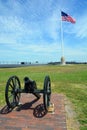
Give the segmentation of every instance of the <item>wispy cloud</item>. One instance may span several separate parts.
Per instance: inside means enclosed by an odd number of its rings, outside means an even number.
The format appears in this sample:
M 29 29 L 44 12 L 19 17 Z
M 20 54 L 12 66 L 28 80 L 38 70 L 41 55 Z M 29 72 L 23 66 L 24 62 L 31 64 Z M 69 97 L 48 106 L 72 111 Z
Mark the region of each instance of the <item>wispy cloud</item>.
M 87 21 L 86 23 L 87 19 L 87 16 L 86 18 L 87 14 L 86 14 L 82 16 L 79 16 L 78 20 L 77 18 L 77 26 L 75 28 L 75 32 L 77 37 L 82 38 L 86 38 L 87 36 Z

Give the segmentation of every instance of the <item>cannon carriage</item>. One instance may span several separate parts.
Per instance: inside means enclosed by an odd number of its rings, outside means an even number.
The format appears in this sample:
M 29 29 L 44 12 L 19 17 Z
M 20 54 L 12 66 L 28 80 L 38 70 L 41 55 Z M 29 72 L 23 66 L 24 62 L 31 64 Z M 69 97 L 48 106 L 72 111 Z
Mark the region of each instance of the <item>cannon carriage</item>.
M 50 106 L 51 96 L 51 83 L 50 78 L 49 76 L 45 76 L 43 87 L 43 89 L 37 89 L 36 81 L 32 80 L 27 77 L 24 77 L 24 85 L 22 88 L 21 85 L 19 78 L 16 76 L 11 76 L 8 80 L 6 84 L 5 93 L 5 97 L 6 103 L 9 108 L 13 108 L 19 105 L 21 94 L 22 93 L 29 93 L 34 95 L 34 97 L 35 95 L 37 99 L 40 99 L 42 93 L 43 95 L 43 102 L 45 110 L 47 111 L 49 106 Z

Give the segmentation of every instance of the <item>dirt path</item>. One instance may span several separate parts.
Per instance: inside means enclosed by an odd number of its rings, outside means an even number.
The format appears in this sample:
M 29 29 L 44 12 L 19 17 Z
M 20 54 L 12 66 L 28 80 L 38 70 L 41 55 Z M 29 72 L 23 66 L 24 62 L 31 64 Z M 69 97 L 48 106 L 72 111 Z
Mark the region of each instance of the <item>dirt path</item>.
M 80 124 L 79 123 L 76 119 L 76 114 L 73 108 L 73 104 L 65 97 L 65 106 L 66 116 L 67 130 L 81 130 L 79 128 Z

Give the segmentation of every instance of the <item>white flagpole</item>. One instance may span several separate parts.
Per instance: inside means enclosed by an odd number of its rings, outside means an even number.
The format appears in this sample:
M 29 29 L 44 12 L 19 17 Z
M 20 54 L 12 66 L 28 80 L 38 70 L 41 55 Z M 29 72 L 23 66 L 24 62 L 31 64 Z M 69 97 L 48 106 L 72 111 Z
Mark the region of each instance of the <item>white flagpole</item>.
M 60 19 L 61 23 L 61 54 L 62 52 L 61 60 L 61 64 L 65 65 L 65 64 L 64 51 L 64 41 L 63 30 L 62 19 L 62 15 L 61 17 L 61 21 Z

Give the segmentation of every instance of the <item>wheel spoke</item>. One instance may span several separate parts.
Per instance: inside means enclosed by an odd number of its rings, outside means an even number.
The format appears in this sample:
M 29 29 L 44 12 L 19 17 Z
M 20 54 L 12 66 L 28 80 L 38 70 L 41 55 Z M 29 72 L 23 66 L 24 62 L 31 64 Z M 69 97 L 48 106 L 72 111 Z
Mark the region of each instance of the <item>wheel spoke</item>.
M 12 94 L 7 97 L 10 99 L 10 97 L 13 97 L 13 94 Z
M 14 79 L 13 77 L 12 79 L 12 83 L 14 88 L 15 88 Z
M 14 88 L 10 82 L 9 85 L 13 90 Z

